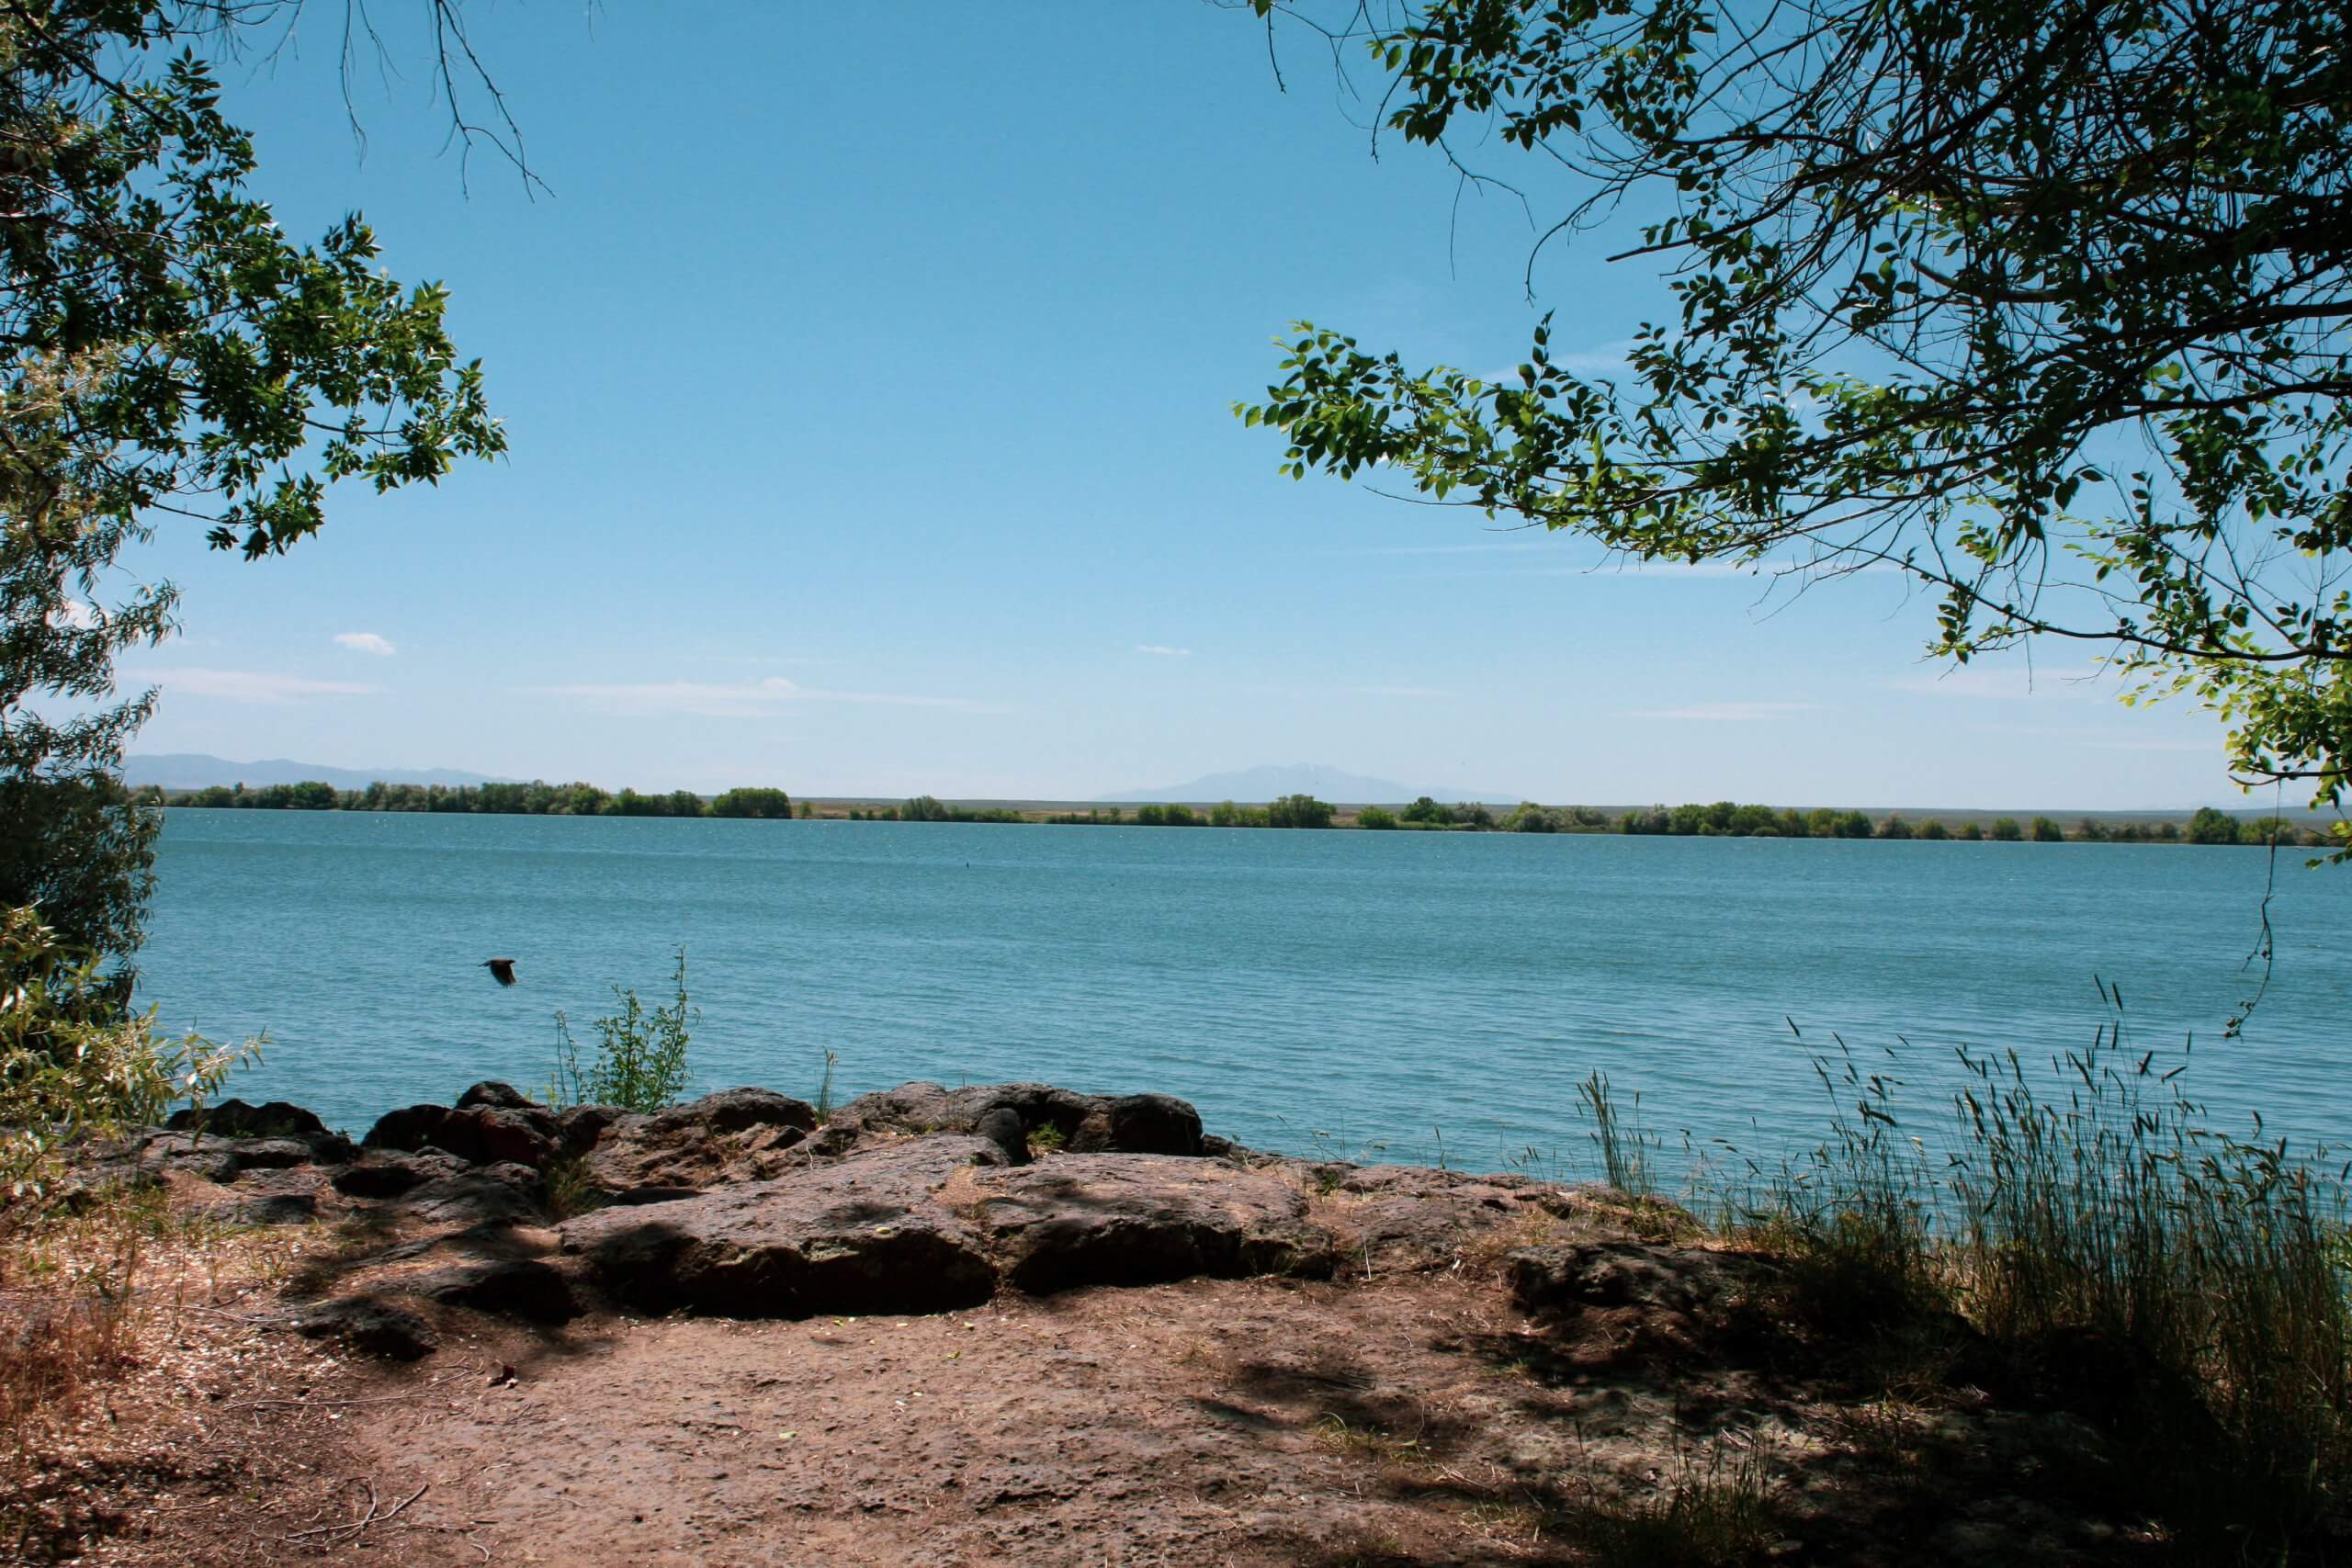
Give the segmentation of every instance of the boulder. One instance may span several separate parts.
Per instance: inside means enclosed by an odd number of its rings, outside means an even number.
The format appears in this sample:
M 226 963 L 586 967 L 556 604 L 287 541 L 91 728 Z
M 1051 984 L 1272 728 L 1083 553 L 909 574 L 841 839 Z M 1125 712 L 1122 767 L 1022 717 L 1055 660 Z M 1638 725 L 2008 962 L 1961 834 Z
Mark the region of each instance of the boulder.
M 369 1199 L 395 1198 L 427 1182 L 459 1174 L 469 1168 L 456 1156 L 436 1149 L 411 1155 L 381 1148 L 365 1152 L 357 1161 L 337 1171 L 332 1180 L 336 1190 L 347 1196 Z
M 792 1162 L 791 1154 L 818 1126 L 813 1106 L 764 1089 L 737 1088 L 649 1114 L 616 1112 L 591 1134 L 584 1172 L 591 1186 L 608 1201 L 629 1203 L 655 1202 L 688 1196 L 718 1184 L 768 1179 L 782 1174 Z M 575 1137 L 589 1125 L 583 1118 L 564 1125 L 564 1136 Z
M 164 1125 L 171 1132 L 198 1132 L 222 1138 L 270 1137 L 334 1137 L 319 1116 L 304 1108 L 282 1101 L 271 1101 L 256 1107 L 238 1098 L 231 1098 L 204 1108 L 185 1108 L 173 1113 Z
M 995 1144 L 1005 1156 L 1007 1164 L 1016 1166 L 1028 1164 L 1032 1156 L 1024 1128 L 1018 1113 L 1008 1107 L 997 1107 L 985 1113 L 976 1124 L 975 1134 Z
M 502 1081 L 486 1080 L 475 1084 L 463 1092 L 455 1102 L 455 1108 L 461 1110 L 479 1108 L 505 1109 L 534 1109 L 537 1104 L 514 1087 Z
M 234 1176 L 254 1170 L 288 1168 L 315 1163 L 316 1156 L 311 1143 L 296 1138 L 257 1137 L 233 1141 L 226 1145 Z
M 406 1309 L 366 1296 L 333 1300 L 312 1307 L 293 1322 L 296 1333 L 313 1339 L 333 1339 L 359 1351 L 394 1360 L 412 1361 L 432 1353 L 438 1343 L 424 1318 Z
M 1200 1156 L 1205 1150 L 1198 1112 L 1184 1100 L 1163 1095 L 1102 1096 L 1031 1083 L 967 1087 L 951 1090 L 929 1082 L 914 1082 L 855 1099 L 835 1111 L 823 1131 L 825 1147 L 847 1147 L 865 1134 L 976 1133 L 982 1119 L 1000 1109 L 1012 1111 L 1031 1135 L 1049 1127 L 1071 1152 L 1116 1152 Z
M 558 1153 L 562 1123 L 555 1111 L 530 1105 L 515 1108 L 479 1105 L 458 1109 L 418 1104 L 386 1114 L 369 1131 L 362 1144 L 365 1148 L 412 1152 L 430 1147 L 442 1149 L 475 1164 L 513 1162 L 540 1168 Z
M 797 1168 L 773 1179 L 718 1187 L 693 1197 L 640 1206 L 609 1209 L 570 1220 L 560 1226 L 562 1249 L 582 1258 L 590 1276 L 615 1297 L 652 1312 L 677 1309 L 744 1317 L 802 1317 L 827 1313 L 932 1312 L 971 1306 L 989 1298 L 996 1283 L 995 1269 L 941 1192 L 971 1167 L 1001 1165 L 1004 1156 L 996 1145 L 977 1137 L 945 1134 L 868 1148 L 837 1163 Z
M 185 1132 L 163 1132 L 149 1136 L 138 1145 L 136 1155 L 137 1172 L 140 1178 L 152 1179 L 172 1174 L 184 1174 L 216 1182 L 232 1180 L 236 1169 L 236 1160 L 229 1141 L 199 1136 Z
M 302 1223 L 317 1215 L 319 1191 L 325 1182 L 318 1170 L 296 1168 L 260 1170 L 236 1182 L 227 1198 L 199 1205 L 200 1212 L 213 1218 L 238 1224 L 268 1225 Z
M 967 1213 L 1010 1283 L 1032 1294 L 1096 1284 L 1145 1284 L 1200 1276 L 1237 1278 L 1271 1274 L 1325 1279 L 1337 1260 L 1331 1235 L 1309 1221 L 1305 1195 L 1276 1173 L 1180 1156 L 1097 1154 L 1063 1156 L 1025 1168 L 976 1173 Z
M 418 1185 L 402 1197 L 402 1205 L 422 1220 L 461 1226 L 505 1226 L 537 1223 L 540 1183 L 537 1171 L 514 1162 L 461 1168 Z

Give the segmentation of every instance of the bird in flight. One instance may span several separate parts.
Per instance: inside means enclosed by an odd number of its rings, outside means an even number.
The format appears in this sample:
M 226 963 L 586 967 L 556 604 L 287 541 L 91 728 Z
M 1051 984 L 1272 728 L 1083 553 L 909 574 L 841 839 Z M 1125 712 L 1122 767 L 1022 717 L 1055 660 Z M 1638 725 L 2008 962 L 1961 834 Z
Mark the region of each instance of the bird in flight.
M 482 966 L 488 968 L 500 986 L 514 986 L 516 982 L 514 971 L 514 959 L 506 957 L 495 957 L 482 962 Z

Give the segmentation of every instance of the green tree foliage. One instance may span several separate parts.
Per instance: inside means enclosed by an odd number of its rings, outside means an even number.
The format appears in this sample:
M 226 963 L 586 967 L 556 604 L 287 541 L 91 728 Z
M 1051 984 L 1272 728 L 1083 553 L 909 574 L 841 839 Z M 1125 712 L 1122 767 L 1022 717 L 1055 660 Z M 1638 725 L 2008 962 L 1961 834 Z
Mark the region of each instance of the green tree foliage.
M 1553 833 L 1558 831 L 1559 822 L 1551 811 L 1532 801 L 1522 801 L 1505 819 L 1502 825 L 1506 830 L 1517 832 Z
M 462 364 L 443 326 L 447 297 L 437 285 L 405 286 L 382 272 L 375 236 L 355 214 L 307 246 L 290 241 L 246 183 L 257 167 L 251 140 L 221 114 L 220 82 L 190 44 L 228 41 L 255 17 L 229 4 L 36 0 L 0 9 L 0 907 L 38 903 L 64 942 L 122 964 L 138 943 L 157 817 L 111 784 L 126 740 L 153 710 L 153 693 L 111 696 L 115 654 L 168 635 L 176 594 L 161 584 L 105 604 L 117 559 L 164 518 L 195 519 L 214 546 L 257 557 L 282 550 L 322 526 L 329 487 L 348 479 L 379 491 L 437 479 L 459 458 L 494 457 L 506 442 L 486 405 L 479 364 Z
M 1923 822 L 1917 830 L 1917 837 L 1923 840 L 1940 841 L 1948 840 L 1951 835 L 1942 821 L 1935 819 L 1929 819 Z
M 2031 840 L 2037 842 L 2054 842 L 2063 841 L 2064 836 L 2062 829 L 2054 820 L 2045 816 L 2036 816 L 2031 819 L 2030 829 Z
M 206 1100 L 253 1048 L 223 1049 L 192 1033 L 174 1043 L 155 1034 L 153 1016 L 126 1017 L 115 987 L 100 974 L 91 955 L 73 950 L 29 908 L 0 909 L 0 1210 L 13 1201 L 40 1197 L 59 1168 L 59 1151 L 74 1140 L 153 1123 L 173 1102 Z
M 2088 643 L 2136 679 L 2135 696 L 2189 693 L 2222 714 L 2241 777 L 2299 780 L 2340 805 L 2352 732 L 2352 511 L 2344 471 L 2352 425 L 2351 25 L 2343 7 L 2292 0 L 2077 0 L 2055 7 L 1995 0 L 1806 0 L 1754 10 L 1709 0 L 1250 0 L 1259 15 L 1296 17 L 1381 75 L 1382 130 L 1435 147 L 1471 180 L 1510 159 L 1549 242 L 1568 243 L 1621 211 L 1645 222 L 1620 248 L 1664 269 L 1677 309 L 1637 333 L 1622 373 L 1587 370 L 1555 351 L 1548 317 L 1516 373 L 1492 379 L 1366 351 L 1340 333 L 1303 323 L 1265 401 L 1239 412 L 1286 434 L 1288 472 L 1399 473 L 1430 495 L 1576 533 L 1641 559 L 1727 560 L 1810 575 L 1878 565 L 1906 572 L 1940 602 L 1930 650 L 1954 660 L 2040 636 Z
M 727 791 L 710 803 L 711 815 L 723 818 L 784 819 L 791 817 L 792 804 L 786 791 L 771 787 L 740 787 Z
M 2200 845 L 2234 844 L 2240 842 L 2239 824 L 2235 818 L 2214 807 L 2199 807 L 2192 816 L 2186 830 L 2186 837 L 2188 843 Z
M 1336 809 L 1329 804 L 1306 794 L 1293 794 L 1282 797 L 1269 804 L 1265 813 L 1265 825 L 1272 828 L 1323 829 L 1330 828 Z
M 1877 828 L 1875 836 L 1883 840 L 1910 840 L 1914 835 L 1912 828 L 1899 815 L 1890 814 Z
M 1375 806 L 1367 806 L 1359 812 L 1356 820 L 1358 828 L 1374 830 L 1393 830 L 1398 829 L 1398 819 L 1396 814 L 1383 807 Z
M 953 820 L 953 812 L 934 796 L 924 795 L 905 800 L 898 809 L 899 820 L 913 822 L 938 822 Z M 789 815 L 787 803 L 784 815 Z
M 1430 827 L 1450 826 L 1453 820 L 1451 812 L 1427 795 L 1422 795 L 1403 808 L 1399 816 L 1403 822 Z
M 2020 826 L 2014 818 L 2003 817 L 1996 819 L 1990 829 L 1990 839 L 1998 841 L 2012 842 L 2021 840 L 2024 835 Z
M 1984 827 L 1976 822 L 1971 821 L 1961 828 L 1955 836 L 1961 840 L 1973 842 L 1981 841 L 1986 837 Z

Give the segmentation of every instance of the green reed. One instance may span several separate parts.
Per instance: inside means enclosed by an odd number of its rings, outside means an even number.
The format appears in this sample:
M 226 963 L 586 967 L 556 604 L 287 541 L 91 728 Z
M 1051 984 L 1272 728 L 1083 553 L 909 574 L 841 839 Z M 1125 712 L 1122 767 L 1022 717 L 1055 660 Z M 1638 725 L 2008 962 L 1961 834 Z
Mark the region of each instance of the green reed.
M 2324 1145 L 2297 1154 L 2286 1139 L 2242 1138 L 2213 1130 L 2181 1082 L 2188 1065 L 2126 1045 L 2122 997 L 2101 985 L 2107 1014 L 2087 1047 L 2056 1055 L 2045 1080 L 2014 1053 L 1956 1052 L 1963 1075 L 1950 1125 L 1931 1142 L 1906 1130 L 1892 1067 L 1868 1071 L 1845 1044 L 1815 1064 L 1834 1100 L 1830 1138 L 1801 1159 L 1758 1179 L 1726 1205 L 1745 1232 L 1790 1258 L 1794 1290 L 1815 1321 L 1841 1328 L 1892 1325 L 1920 1306 L 1954 1311 L 1995 1348 L 2025 1351 L 2094 1345 L 2131 1387 L 2107 1391 L 2130 1407 L 2127 1434 L 2147 1486 L 2197 1534 L 2211 1530 L 2279 1553 L 2317 1529 L 2352 1491 L 2352 1260 L 2343 1170 L 2328 1174 Z

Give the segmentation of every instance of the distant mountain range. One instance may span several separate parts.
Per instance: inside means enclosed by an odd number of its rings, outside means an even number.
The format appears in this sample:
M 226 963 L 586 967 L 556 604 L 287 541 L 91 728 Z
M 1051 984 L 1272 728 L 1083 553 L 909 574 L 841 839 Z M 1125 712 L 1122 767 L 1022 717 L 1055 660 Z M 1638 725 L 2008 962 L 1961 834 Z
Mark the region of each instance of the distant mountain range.
M 1326 764 L 1261 765 L 1238 772 L 1215 773 L 1179 784 L 1098 796 L 1103 803 L 1214 803 L 1226 800 L 1261 804 L 1287 795 L 1305 793 L 1337 805 L 1407 803 L 1425 795 L 1445 803 L 1481 802 L 1511 806 L 1525 796 L 1501 792 L 1467 790 L 1451 786 L 1414 787 L 1390 780 L 1355 774 Z
M 243 784 L 252 787 L 320 780 L 340 789 L 358 789 L 377 781 L 388 784 L 471 785 L 507 781 L 474 773 L 447 769 L 352 769 L 280 759 L 239 762 L 204 754 L 132 754 L 125 758 L 124 778 L 132 788 L 152 785 L 173 791 Z

